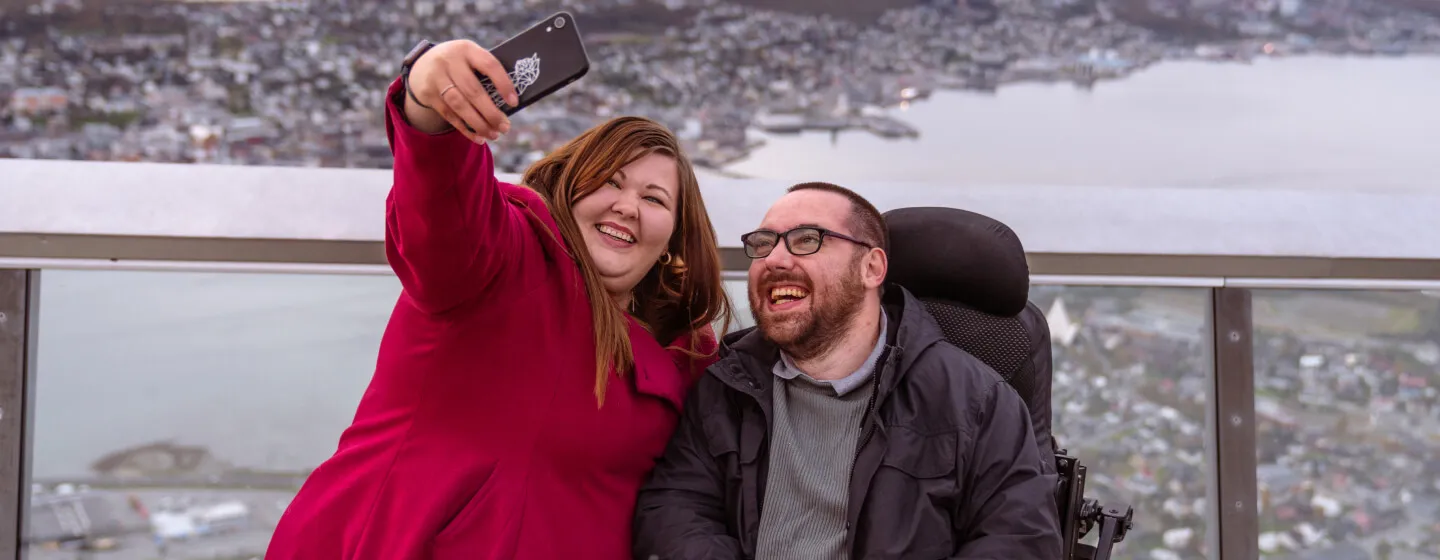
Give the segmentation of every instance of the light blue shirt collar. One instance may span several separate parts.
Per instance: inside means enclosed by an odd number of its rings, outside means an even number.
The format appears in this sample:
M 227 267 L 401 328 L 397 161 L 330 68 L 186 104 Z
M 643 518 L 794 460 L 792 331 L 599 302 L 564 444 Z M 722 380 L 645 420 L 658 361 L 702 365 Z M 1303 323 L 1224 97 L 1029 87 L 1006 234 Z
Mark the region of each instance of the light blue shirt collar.
M 799 369 L 791 358 L 782 350 L 780 354 L 780 359 L 772 369 L 773 374 L 785 380 L 791 380 L 800 379 L 813 385 L 830 387 L 835 393 L 837 397 L 845 395 L 860 387 L 872 377 L 876 366 L 886 346 L 888 326 L 888 317 L 882 307 L 880 319 L 881 328 L 873 350 L 859 369 L 843 378 L 831 381 L 816 380 Z

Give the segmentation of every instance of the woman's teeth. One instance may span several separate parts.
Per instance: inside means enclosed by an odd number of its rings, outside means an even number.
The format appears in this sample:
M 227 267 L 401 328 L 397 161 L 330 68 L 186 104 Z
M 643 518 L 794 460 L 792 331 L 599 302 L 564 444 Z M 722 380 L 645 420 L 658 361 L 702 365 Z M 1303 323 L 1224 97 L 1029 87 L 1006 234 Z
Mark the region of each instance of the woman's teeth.
M 613 238 L 629 243 L 635 243 L 635 238 L 631 235 L 615 228 L 604 225 L 597 225 L 596 227 L 598 231 Z

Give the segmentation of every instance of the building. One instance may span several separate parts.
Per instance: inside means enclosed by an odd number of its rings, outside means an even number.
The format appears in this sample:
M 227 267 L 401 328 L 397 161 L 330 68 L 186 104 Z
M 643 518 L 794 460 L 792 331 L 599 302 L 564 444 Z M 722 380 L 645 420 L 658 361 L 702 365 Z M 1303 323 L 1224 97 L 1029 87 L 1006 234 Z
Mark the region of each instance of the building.
M 14 113 L 29 115 L 62 111 L 69 105 L 69 94 L 62 89 L 53 87 L 31 88 L 16 89 L 11 95 L 10 108 Z

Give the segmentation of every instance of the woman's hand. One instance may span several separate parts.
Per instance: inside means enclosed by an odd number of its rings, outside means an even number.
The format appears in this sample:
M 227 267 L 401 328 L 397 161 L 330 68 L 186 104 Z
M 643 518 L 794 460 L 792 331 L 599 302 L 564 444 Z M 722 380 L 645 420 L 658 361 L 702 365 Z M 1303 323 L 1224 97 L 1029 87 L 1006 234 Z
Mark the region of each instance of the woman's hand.
M 438 44 L 423 54 L 411 69 L 407 84 L 415 98 L 405 97 L 405 115 L 411 125 L 431 134 L 454 128 L 476 143 L 494 140 L 511 129 L 509 120 L 490 98 L 475 73 L 477 71 L 489 78 L 508 105 L 513 106 L 519 103 L 513 84 L 500 62 L 487 50 L 468 40 L 455 40 Z

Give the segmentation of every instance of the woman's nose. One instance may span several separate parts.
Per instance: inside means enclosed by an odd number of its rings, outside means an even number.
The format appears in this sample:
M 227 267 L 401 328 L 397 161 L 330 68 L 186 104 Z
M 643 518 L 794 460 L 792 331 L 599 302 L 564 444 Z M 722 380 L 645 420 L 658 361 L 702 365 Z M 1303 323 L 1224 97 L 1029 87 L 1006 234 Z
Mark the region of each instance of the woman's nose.
M 621 215 L 628 218 L 634 218 L 638 216 L 638 197 L 629 193 L 622 192 L 612 205 L 612 210 Z

